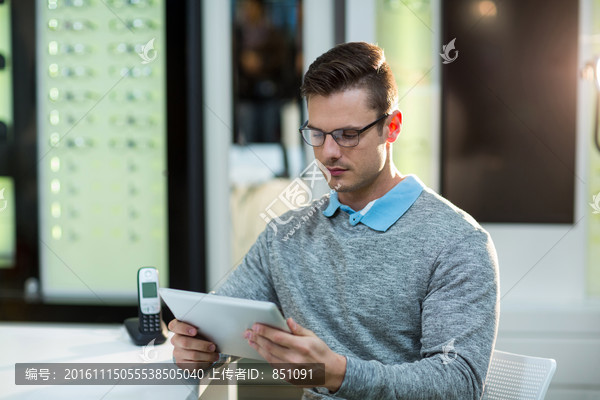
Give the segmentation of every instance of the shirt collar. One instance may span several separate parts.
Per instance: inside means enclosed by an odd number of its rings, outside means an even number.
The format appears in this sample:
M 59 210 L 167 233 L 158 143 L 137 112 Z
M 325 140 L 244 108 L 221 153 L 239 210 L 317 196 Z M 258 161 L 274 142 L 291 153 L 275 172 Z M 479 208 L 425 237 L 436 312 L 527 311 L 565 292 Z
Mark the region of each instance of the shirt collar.
M 339 202 L 338 193 L 332 189 L 328 206 L 322 213 L 327 217 L 332 217 L 338 209 L 338 208 L 349 214 L 349 222 L 353 227 L 360 222 L 372 229 L 384 232 L 400 218 L 412 205 L 420 195 L 425 185 L 414 175 L 409 175 L 400 182 L 383 196 L 370 202 L 361 211 L 355 211 L 350 207 Z

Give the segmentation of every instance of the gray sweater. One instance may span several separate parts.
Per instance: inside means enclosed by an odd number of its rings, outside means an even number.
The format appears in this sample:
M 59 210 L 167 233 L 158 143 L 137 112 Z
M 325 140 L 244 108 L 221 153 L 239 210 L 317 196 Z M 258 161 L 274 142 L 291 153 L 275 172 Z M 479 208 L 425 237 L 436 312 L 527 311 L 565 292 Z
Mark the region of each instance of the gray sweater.
M 244 259 L 217 292 L 219 294 L 274 302 L 282 309 L 285 317 L 292 317 L 301 325 L 311 330 L 333 350 L 347 358 L 347 369 L 341 388 L 332 395 L 324 388 L 304 389 L 304 399 L 342 398 L 349 399 L 480 399 L 495 340 L 499 314 L 499 291 L 497 258 L 491 238 L 471 217 L 428 188 L 424 189 L 412 206 L 385 232 L 376 231 L 361 223 L 351 226 L 347 213 L 339 209 L 329 218 L 321 213 L 328 205 L 327 195 L 299 211 L 290 211 L 280 220 L 294 219 L 274 230 L 267 226 Z

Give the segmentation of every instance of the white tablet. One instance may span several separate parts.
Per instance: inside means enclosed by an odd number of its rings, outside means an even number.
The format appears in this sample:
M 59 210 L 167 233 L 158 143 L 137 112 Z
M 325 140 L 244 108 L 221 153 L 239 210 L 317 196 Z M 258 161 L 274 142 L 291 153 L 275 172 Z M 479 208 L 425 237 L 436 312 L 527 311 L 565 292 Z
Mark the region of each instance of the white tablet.
M 250 329 L 254 323 L 261 323 L 290 332 L 284 317 L 274 303 L 262 301 L 235 298 L 210 294 L 165 288 L 159 288 L 160 295 L 174 315 L 176 319 L 190 324 L 198 328 L 201 334 L 217 345 L 217 350 L 222 353 L 241 357 L 264 360 L 247 342 L 243 336 L 246 329 Z

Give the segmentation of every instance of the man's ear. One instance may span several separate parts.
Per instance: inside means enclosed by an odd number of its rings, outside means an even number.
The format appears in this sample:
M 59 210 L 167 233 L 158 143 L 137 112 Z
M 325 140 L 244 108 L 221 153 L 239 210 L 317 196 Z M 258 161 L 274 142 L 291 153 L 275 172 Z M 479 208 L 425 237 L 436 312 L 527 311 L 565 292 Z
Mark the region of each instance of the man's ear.
M 400 133 L 402 125 L 402 114 L 398 109 L 391 114 L 392 118 L 388 126 L 389 130 L 388 136 L 386 140 L 387 142 L 391 143 L 395 142 L 397 138 Z

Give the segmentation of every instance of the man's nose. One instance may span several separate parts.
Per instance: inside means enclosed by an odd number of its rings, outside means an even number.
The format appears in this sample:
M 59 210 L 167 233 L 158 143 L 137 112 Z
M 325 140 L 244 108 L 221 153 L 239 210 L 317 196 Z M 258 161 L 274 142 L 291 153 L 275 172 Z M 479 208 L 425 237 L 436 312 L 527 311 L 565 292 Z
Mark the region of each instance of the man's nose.
M 341 149 L 338 143 L 334 139 L 332 135 L 325 135 L 325 139 L 324 143 L 322 147 L 322 156 L 326 159 L 337 159 L 341 157 Z

